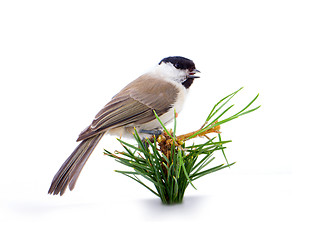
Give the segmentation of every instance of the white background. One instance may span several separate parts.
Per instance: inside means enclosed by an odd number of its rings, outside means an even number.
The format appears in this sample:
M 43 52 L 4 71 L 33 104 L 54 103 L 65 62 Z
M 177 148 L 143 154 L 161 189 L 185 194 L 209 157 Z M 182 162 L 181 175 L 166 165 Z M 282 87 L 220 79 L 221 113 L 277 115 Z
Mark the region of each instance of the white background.
M 0 57 L 1 103 L 0 234 L 0 239 L 63 239 L 67 238 L 114 239 L 125 237 L 132 239 L 166 239 L 187 237 L 209 239 L 283 239 L 290 237 L 298 239 L 315 239 L 315 152 L 315 113 L 316 47 L 316 10 L 314 1 L 206 1 L 192 0 L 170 1 L 12 1 L 0 2 Z M 222 126 L 223 138 L 234 140 L 229 145 L 226 153 L 230 162 L 238 162 L 234 166 L 196 181 L 197 191 L 188 186 L 183 205 L 163 206 L 154 195 L 136 183 L 113 171 L 123 167 L 103 154 L 103 147 L 113 151 L 119 147 L 114 137 L 104 137 L 85 167 L 73 192 L 67 191 L 63 197 L 47 195 L 52 177 L 77 144 L 74 140 L 112 96 L 129 82 L 148 70 L 166 56 L 180 55 L 194 60 L 202 76 L 194 82 L 185 108 L 178 118 L 178 134 L 194 130 L 199 127 L 216 101 L 241 87 L 246 87 L 233 99 L 235 112 L 249 102 L 256 94 L 261 93 L 256 105 L 263 105 L 259 110 Z M 222 156 L 218 155 L 217 163 L 223 162 Z

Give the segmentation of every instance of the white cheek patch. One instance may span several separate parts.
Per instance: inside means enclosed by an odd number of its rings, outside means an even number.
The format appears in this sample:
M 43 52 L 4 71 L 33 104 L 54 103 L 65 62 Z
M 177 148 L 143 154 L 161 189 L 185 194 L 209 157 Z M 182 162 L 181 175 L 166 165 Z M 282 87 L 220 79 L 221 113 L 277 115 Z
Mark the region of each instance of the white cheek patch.
M 177 69 L 171 64 L 173 63 L 161 63 L 161 65 L 158 65 L 152 72 L 152 74 L 165 80 L 171 82 L 176 82 L 181 83 L 185 81 L 187 76 L 187 71 L 185 70 Z

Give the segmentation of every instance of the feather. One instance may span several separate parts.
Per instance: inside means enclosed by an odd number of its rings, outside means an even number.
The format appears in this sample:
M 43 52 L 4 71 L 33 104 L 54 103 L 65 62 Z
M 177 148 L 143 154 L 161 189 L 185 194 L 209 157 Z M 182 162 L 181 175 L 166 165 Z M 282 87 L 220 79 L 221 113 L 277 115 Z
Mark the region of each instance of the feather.
M 105 133 L 101 133 L 101 134 L 85 140 L 80 143 L 77 147 L 60 168 L 58 172 L 55 175 L 52 181 L 50 188 L 48 192 L 50 194 L 59 195 L 57 194 L 63 195 L 68 185 L 70 190 L 74 190 L 73 189 L 81 171 L 89 157 L 104 134 Z

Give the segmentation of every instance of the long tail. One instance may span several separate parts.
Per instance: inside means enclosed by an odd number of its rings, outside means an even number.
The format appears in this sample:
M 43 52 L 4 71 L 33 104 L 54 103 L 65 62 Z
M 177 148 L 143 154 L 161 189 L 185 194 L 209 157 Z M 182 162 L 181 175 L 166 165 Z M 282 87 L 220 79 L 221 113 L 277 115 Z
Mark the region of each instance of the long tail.
M 63 164 L 55 175 L 53 179 L 50 187 L 48 193 L 56 195 L 60 194 L 62 196 L 66 190 L 66 189 L 69 184 L 69 190 L 73 190 L 75 186 L 77 180 L 83 167 L 98 143 L 103 136 L 105 134 L 103 133 L 95 136 L 88 139 L 82 141 L 68 158 Z

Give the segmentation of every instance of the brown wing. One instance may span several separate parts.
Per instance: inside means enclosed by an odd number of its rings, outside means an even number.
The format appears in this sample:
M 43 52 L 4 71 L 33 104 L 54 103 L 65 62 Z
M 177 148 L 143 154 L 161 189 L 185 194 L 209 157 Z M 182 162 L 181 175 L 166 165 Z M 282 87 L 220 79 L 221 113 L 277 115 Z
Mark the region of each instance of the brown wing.
M 154 109 L 159 116 L 166 112 L 175 102 L 179 90 L 171 83 L 153 78 L 147 75 L 143 75 L 129 84 L 116 95 L 112 99 L 96 116 L 91 125 L 79 135 L 78 141 L 86 139 L 112 128 L 129 125 L 137 125 L 148 122 L 155 119 L 153 112 Z

